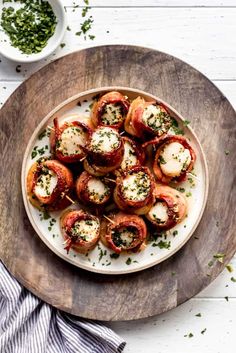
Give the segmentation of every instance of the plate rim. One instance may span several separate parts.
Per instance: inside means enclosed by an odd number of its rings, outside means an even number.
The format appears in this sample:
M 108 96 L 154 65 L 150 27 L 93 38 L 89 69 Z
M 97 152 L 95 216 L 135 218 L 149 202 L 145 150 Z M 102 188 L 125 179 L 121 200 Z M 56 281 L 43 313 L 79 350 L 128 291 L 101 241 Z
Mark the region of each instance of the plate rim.
M 163 104 L 173 112 L 182 122 L 186 120 L 179 112 L 168 103 L 159 97 L 145 91 L 139 89 L 123 86 L 103 86 L 101 87 L 93 88 L 76 94 L 63 101 L 47 114 L 35 128 L 29 140 L 24 153 L 21 170 L 21 192 L 26 213 L 34 230 L 47 247 L 55 254 L 65 261 L 73 265 L 77 268 L 82 269 L 87 271 L 104 275 L 120 275 L 133 273 L 142 271 L 157 265 L 163 262 L 177 253 L 190 239 L 201 221 L 207 202 L 209 190 L 209 172 L 205 153 L 197 136 L 191 126 L 187 126 L 197 143 L 200 151 L 205 176 L 204 191 L 205 189 L 204 196 L 200 211 L 194 225 L 189 233 L 179 245 L 160 259 L 152 262 L 151 264 L 147 264 L 140 267 L 121 271 L 117 270 L 110 272 L 109 268 L 105 269 L 98 269 L 95 267 L 88 268 L 85 264 L 77 264 L 72 259 L 61 253 L 51 244 L 39 229 L 30 212 L 26 189 L 26 167 L 27 161 L 32 144 L 35 139 L 36 133 L 41 130 L 47 120 L 51 118 L 55 113 L 70 103 L 87 95 L 96 94 L 103 92 L 115 90 L 118 91 L 127 91 L 149 97 Z

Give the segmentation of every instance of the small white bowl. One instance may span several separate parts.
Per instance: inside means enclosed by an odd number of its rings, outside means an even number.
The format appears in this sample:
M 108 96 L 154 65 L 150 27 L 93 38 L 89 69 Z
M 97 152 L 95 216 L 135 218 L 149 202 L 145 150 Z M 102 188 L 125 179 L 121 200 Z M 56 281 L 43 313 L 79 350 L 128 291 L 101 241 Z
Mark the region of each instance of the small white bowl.
M 63 39 L 65 32 L 67 24 L 66 16 L 64 8 L 60 0 L 48 0 L 55 14 L 57 19 L 57 23 L 55 31 L 52 37 L 49 39 L 47 44 L 40 53 L 32 54 L 26 54 L 22 53 L 19 49 L 12 46 L 10 40 L 8 36 L 0 26 L 0 40 L 1 38 L 0 47 L 0 53 L 7 58 L 16 62 L 27 63 L 38 61 L 43 59 L 48 56 L 59 46 Z M 18 8 L 19 6 L 17 3 L 13 2 L 8 5 Z M 1 17 L 2 9 L 4 6 L 4 4 L 0 4 L 0 19 Z

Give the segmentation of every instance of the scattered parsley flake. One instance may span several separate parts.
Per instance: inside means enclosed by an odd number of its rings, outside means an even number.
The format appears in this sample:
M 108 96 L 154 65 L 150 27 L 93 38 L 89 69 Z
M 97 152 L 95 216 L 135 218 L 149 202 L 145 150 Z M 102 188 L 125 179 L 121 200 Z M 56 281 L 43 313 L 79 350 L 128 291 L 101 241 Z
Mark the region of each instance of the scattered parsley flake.
M 132 259 L 130 257 L 126 260 L 126 264 L 129 265 L 132 263 Z
M 236 278 L 235 277 L 231 277 L 231 281 L 235 283 L 236 283 Z
M 199 313 L 194 316 L 198 317 L 201 317 L 202 316 L 201 313 Z
M 186 120 L 184 120 L 183 124 L 184 126 L 188 126 L 190 123 L 190 121 Z
M 226 268 L 231 274 L 233 272 L 233 268 L 232 265 L 228 264 L 227 266 L 226 264 Z
M 213 258 L 216 259 L 221 263 L 223 263 L 225 255 L 226 254 L 220 253 L 218 253 L 214 255 Z
M 176 189 L 182 193 L 186 192 L 185 191 L 185 188 L 179 187 Z
M 229 297 L 227 296 L 224 297 L 227 302 L 229 301 Z
M 211 267 L 214 265 L 214 261 L 210 260 L 212 261 L 209 261 L 208 266 Z
M 226 156 L 230 154 L 230 151 L 229 150 L 225 150 L 224 152 Z
M 172 242 L 168 241 L 169 242 L 161 240 L 157 243 L 153 243 L 152 246 L 155 247 L 159 247 L 161 249 L 170 249 L 171 243 Z
M 120 254 L 115 253 L 111 253 L 113 254 L 110 254 L 110 258 L 115 259 L 119 258 Z
M 47 130 L 45 128 L 38 136 L 38 140 L 42 140 L 47 134 Z
M 99 257 L 99 263 L 103 257 L 104 256 L 105 256 L 107 252 L 105 249 L 104 252 L 101 248 L 100 250 Z
M 207 329 L 205 327 L 201 332 L 201 334 L 204 334 L 205 333 Z

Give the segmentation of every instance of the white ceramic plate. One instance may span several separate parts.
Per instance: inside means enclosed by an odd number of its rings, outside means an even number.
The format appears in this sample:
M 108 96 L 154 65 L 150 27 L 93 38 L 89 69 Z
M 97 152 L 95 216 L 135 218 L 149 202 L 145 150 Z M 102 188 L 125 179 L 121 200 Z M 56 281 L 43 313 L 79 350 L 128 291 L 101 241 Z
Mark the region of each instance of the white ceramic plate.
M 186 243 L 193 233 L 201 219 L 206 203 L 208 191 L 208 174 L 206 160 L 200 143 L 193 131 L 189 126 L 183 126 L 184 118 L 165 102 L 154 96 L 135 89 L 120 87 L 105 87 L 84 92 L 72 97 L 58 106 L 47 116 L 42 121 L 33 133 L 26 150 L 24 157 L 22 168 L 22 189 L 25 208 L 32 225 L 39 236 L 52 251 L 65 260 L 79 267 L 93 272 L 97 272 L 107 274 L 121 274 L 139 271 L 157 264 L 170 257 Z M 39 154 L 34 158 L 31 157 L 32 150 L 36 145 L 38 150 L 44 151 L 43 155 L 49 155 L 49 139 L 47 135 L 40 139 L 38 138 L 48 125 L 52 125 L 53 118 L 57 116 L 61 122 L 67 116 L 71 114 L 85 114 L 89 115 L 92 99 L 96 94 L 111 90 L 115 90 L 119 91 L 133 99 L 139 95 L 144 97 L 147 100 L 155 100 L 164 104 L 168 109 L 170 113 L 179 123 L 179 127 L 184 130 L 184 134 L 189 140 L 196 153 L 197 157 L 193 172 L 196 176 L 190 177 L 190 179 L 177 185 L 184 192 L 188 202 L 188 213 L 186 218 L 179 224 L 167 232 L 167 237 L 164 236 L 155 241 L 148 243 L 147 247 L 142 251 L 138 253 L 122 254 L 117 258 L 112 258 L 113 251 L 106 248 L 101 242 L 87 255 L 79 254 L 72 250 L 67 254 L 63 244 L 63 239 L 60 231 L 59 222 L 61 211 L 51 212 L 51 218 L 47 219 L 43 219 L 42 212 L 33 207 L 27 198 L 26 189 L 26 181 L 27 173 L 31 165 L 39 158 Z M 162 239 L 165 243 L 169 241 L 169 249 L 161 248 L 160 243 Z M 57 220 L 52 223 L 52 219 Z
M 13 47 L 11 44 L 8 36 L 3 30 L 0 25 L 0 53 L 9 59 L 17 62 L 26 63 L 38 61 L 43 59 L 48 56 L 59 46 L 63 39 L 65 32 L 67 24 L 65 11 L 62 2 L 59 0 L 48 0 L 57 18 L 57 23 L 56 27 L 55 32 L 51 38 L 49 39 L 47 44 L 43 50 L 39 53 L 33 54 L 28 55 L 23 53 L 17 48 Z M 2 13 L 2 9 L 5 5 L 6 7 L 11 6 L 18 9 L 21 5 L 12 1 L 11 3 L 4 3 L 0 0 L 0 20 Z

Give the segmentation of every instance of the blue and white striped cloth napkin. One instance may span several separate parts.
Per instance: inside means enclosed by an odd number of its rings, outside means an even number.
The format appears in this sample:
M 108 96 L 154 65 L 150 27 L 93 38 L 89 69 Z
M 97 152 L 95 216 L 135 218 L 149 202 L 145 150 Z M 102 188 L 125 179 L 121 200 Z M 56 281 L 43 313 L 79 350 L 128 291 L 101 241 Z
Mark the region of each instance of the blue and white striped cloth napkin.
M 0 260 L 0 353 L 118 353 L 122 352 L 125 346 L 125 342 L 110 329 L 98 323 L 76 318 L 58 310 L 43 302 L 32 294 L 18 283 L 9 273 Z

